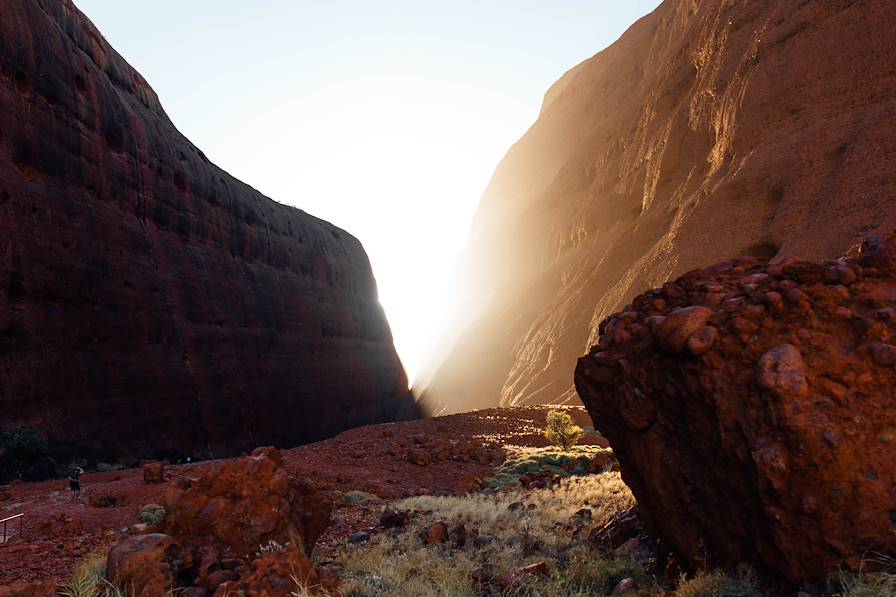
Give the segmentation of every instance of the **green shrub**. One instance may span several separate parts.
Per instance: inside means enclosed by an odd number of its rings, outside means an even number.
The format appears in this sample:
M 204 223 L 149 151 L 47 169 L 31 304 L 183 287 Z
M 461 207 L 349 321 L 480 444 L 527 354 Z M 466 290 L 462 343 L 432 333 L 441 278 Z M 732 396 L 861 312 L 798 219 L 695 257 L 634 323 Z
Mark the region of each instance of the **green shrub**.
M 154 503 L 150 503 L 141 507 L 138 513 L 138 519 L 143 523 L 150 525 L 155 525 L 163 521 L 166 515 L 166 511 L 165 507 Z
M 351 490 L 346 492 L 345 492 L 342 499 L 344 504 L 351 505 L 360 504 L 382 500 L 381 498 L 373 494 L 358 490 Z
M 50 448 L 46 437 L 36 428 L 31 425 L 0 430 L 0 483 L 5 483 L 17 479 L 28 481 L 40 481 L 56 475 L 56 464 L 50 454 Z
M 571 417 L 566 411 L 560 410 L 553 410 L 548 412 L 547 417 L 547 426 L 545 432 L 546 439 L 566 451 L 572 446 L 576 445 L 583 433 L 582 428 L 575 424 Z

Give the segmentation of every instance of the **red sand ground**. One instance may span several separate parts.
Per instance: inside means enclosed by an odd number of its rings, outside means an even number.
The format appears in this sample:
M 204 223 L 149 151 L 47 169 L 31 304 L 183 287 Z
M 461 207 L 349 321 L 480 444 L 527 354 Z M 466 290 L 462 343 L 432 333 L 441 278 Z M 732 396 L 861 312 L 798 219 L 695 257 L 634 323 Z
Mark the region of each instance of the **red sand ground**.
M 489 476 L 490 467 L 473 462 L 441 460 L 423 467 L 397 458 L 389 451 L 420 434 L 448 441 L 474 441 L 483 444 L 541 446 L 548 445 L 542 435 L 547 407 L 523 407 L 508 409 L 490 409 L 417 421 L 368 426 L 350 430 L 330 439 L 283 451 L 288 472 L 298 477 L 307 476 L 331 491 L 336 505 L 332 524 L 318 544 L 329 546 L 356 531 L 373 525 L 377 522 L 382 503 L 347 506 L 341 502 L 341 492 L 359 490 L 374 494 L 388 500 L 420 493 L 447 494 L 456 492 L 459 479 Z M 87 474 L 82 477 L 83 492 L 79 501 L 72 500 L 65 480 L 12 485 L 11 499 L 0 503 L 0 518 L 25 513 L 23 532 L 20 537 L 17 522 L 9 530 L 14 534 L 7 544 L 0 544 L 0 586 L 16 582 L 65 581 L 79 561 L 91 553 L 105 551 L 124 536 L 133 533 L 140 507 L 149 503 L 164 503 L 166 484 L 151 485 L 144 483 L 141 468 Z M 215 461 L 167 466 L 169 479 L 198 476 Z M 105 494 L 116 499 L 116 506 L 106 508 L 88 506 L 90 494 Z M 583 409 L 573 409 L 573 416 L 580 425 L 590 425 L 590 420 Z

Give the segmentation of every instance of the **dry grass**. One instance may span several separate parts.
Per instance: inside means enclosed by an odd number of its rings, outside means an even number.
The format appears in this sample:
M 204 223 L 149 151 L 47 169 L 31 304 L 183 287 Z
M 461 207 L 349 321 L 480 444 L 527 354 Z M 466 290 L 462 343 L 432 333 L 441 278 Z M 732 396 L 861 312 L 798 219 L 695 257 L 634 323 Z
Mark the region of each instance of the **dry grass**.
M 608 594 L 618 581 L 628 577 L 639 578 L 648 588 L 652 584 L 637 564 L 622 560 L 603 560 L 587 546 L 587 532 L 575 534 L 569 526 L 572 516 L 583 507 L 592 510 L 592 524 L 599 525 L 635 502 L 617 472 L 566 479 L 554 489 L 515 490 L 458 497 L 421 496 L 399 501 L 393 506 L 416 513 L 408 527 L 391 536 L 380 536 L 376 542 L 363 546 L 345 545 L 338 555 L 346 597 L 404 596 L 425 597 L 463 597 L 483 594 L 474 584 L 472 571 L 481 569 L 492 582 L 505 573 L 534 562 L 546 561 L 552 573 L 546 579 L 530 579 L 512 594 L 548 597 L 598 595 Z M 458 524 L 495 538 L 478 546 L 469 542 L 460 549 L 447 545 L 425 546 L 419 536 L 421 530 L 439 519 L 452 527 Z M 533 548 L 519 537 L 527 537 L 537 542 L 538 548 Z M 526 505 L 512 510 L 508 506 L 518 502 Z
M 70 581 L 60 587 L 58 592 L 61 597 L 99 597 L 104 591 L 104 579 L 106 559 L 103 555 L 94 554 L 87 557 L 76 570 Z
M 755 580 L 752 576 L 737 578 L 730 576 L 718 570 L 707 572 L 700 572 L 690 579 L 681 577 L 677 588 L 672 597 L 759 597 L 763 594 L 758 587 Z
M 833 594 L 839 597 L 891 597 L 896 595 L 896 560 L 882 556 L 863 558 L 856 572 L 850 572 L 842 571 L 833 576 L 831 583 L 834 587 Z M 879 570 L 868 572 L 869 565 Z
M 490 534 L 502 537 L 527 532 L 543 536 L 553 535 L 559 526 L 565 525 L 578 510 L 585 508 L 591 509 L 593 525 L 602 524 L 618 512 L 634 505 L 634 497 L 617 472 L 564 479 L 558 487 L 550 489 L 512 490 L 491 494 L 477 494 L 461 497 L 418 496 L 400 501 L 394 507 L 426 514 L 427 519 L 459 523 L 479 529 L 479 534 Z M 532 504 L 535 508 L 512 511 L 507 507 L 514 503 Z

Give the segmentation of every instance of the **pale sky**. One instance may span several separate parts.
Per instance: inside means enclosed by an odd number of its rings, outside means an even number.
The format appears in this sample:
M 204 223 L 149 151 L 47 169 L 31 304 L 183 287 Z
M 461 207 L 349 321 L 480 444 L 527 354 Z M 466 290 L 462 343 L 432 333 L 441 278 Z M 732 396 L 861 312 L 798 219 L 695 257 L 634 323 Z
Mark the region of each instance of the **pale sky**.
M 659 5 L 659 0 L 253 0 L 74 0 L 110 42 L 153 86 L 174 124 L 216 164 L 273 199 L 332 222 L 360 239 L 369 254 L 398 351 L 411 379 L 442 331 L 440 325 L 451 306 L 455 258 L 462 248 L 480 196 L 502 156 L 536 119 L 544 93 L 565 71 L 612 43 L 637 19 Z

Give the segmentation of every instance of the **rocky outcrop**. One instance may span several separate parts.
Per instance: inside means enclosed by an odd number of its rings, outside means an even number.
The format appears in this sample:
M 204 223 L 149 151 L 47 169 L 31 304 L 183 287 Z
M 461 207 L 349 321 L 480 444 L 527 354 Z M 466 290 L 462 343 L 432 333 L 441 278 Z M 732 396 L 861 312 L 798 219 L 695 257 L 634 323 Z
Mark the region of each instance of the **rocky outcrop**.
M 293 544 L 310 554 L 312 547 L 329 523 L 332 504 L 305 479 L 294 483 L 284 469 L 281 454 L 273 448 L 258 448 L 251 456 L 215 466 L 198 480 L 185 480 L 180 488 L 173 488 L 166 497 L 165 532 L 192 546 L 212 546 L 225 557 L 244 557 L 256 551 L 260 546 Z
M 785 253 L 815 260 L 839 255 L 871 234 L 885 234 L 895 229 L 896 73 L 892 43 L 896 4 L 886 0 L 814 2 L 766 0 L 723 2 L 666 0 L 651 14 L 634 24 L 615 44 L 569 71 L 548 91 L 538 120 L 502 161 L 482 199 L 459 270 L 465 299 L 427 374 L 417 377 L 427 402 L 454 410 L 500 404 L 552 403 L 575 400 L 569 366 L 597 340 L 598 323 L 643 292 L 689 270 L 738 255 L 751 255 L 763 261 Z
M 335 579 L 313 567 L 308 557 L 314 545 L 330 522 L 331 501 L 305 480 L 294 481 L 285 471 L 280 452 L 270 447 L 257 449 L 249 456 L 213 466 L 199 479 L 186 479 L 169 490 L 163 532 L 130 537 L 114 546 L 107 555 L 107 572 L 111 581 L 121 587 L 130 587 L 135 595 L 154 597 L 172 589 L 182 590 L 191 587 L 208 595 L 287 597 L 298 590 L 297 582 L 304 582 L 311 586 L 335 588 Z
M 872 238 L 859 256 L 819 263 L 786 258 L 771 265 L 760 265 L 755 258 L 741 258 L 690 273 L 636 298 L 630 307 L 601 323 L 599 343 L 578 364 L 574 378 L 579 393 L 597 427 L 608 437 L 649 530 L 693 565 L 750 563 L 790 581 L 822 581 L 840 566 L 856 567 L 865 553 L 894 554 L 896 463 L 891 456 L 896 424 L 896 237 L 888 243 Z
M 70 0 L 4 0 L 0 22 L 0 282 L 0 426 L 35 425 L 51 440 L 126 458 L 159 454 L 226 455 L 267 443 L 289 446 L 325 437 L 350 427 L 414 415 L 414 406 L 377 294 L 369 262 L 360 243 L 346 232 L 291 207 L 278 204 L 219 169 L 175 129 L 148 83 L 121 58 Z

